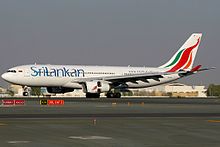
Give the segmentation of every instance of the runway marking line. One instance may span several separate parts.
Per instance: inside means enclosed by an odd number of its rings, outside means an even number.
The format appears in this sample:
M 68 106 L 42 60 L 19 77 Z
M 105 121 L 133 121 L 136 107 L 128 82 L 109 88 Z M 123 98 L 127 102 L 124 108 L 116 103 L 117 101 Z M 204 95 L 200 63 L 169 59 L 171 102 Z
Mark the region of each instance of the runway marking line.
M 0 126 L 6 126 L 8 124 L 2 123 L 0 123 Z
M 105 140 L 112 139 L 112 137 L 98 136 L 69 136 L 68 138 L 72 139 L 76 139 L 87 140 Z
M 107 108 L 111 106 L 106 105 L 102 105 L 100 106 L 98 105 L 95 107 L 100 108 Z
M 208 120 L 208 122 L 213 123 L 220 123 L 220 120 Z
M 23 144 L 30 143 L 32 141 L 8 141 L 9 144 Z
M 6 126 L 6 124 L 0 123 L 0 126 Z

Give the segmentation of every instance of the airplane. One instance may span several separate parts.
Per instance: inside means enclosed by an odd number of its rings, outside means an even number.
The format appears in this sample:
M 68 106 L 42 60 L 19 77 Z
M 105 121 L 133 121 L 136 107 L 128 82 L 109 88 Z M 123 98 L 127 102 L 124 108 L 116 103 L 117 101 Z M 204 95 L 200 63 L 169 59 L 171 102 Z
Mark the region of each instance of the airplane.
M 27 87 L 46 87 L 49 93 L 62 93 L 71 92 L 77 89 L 82 89 L 85 94 L 86 94 L 86 98 L 99 98 L 101 93 L 106 93 L 106 98 L 121 98 L 121 93 L 119 92 L 127 89 L 138 88 L 144 88 L 163 84 L 168 83 L 187 76 L 197 73 L 201 71 L 213 69 L 214 68 L 204 68 L 202 69 L 200 65 L 193 67 L 194 60 L 199 46 L 201 41 L 202 33 L 193 33 L 177 52 L 174 54 L 170 60 L 164 64 L 158 67 L 133 67 L 129 66 L 125 67 L 121 66 L 97 66 L 75 65 L 61 65 L 39 64 L 34 64 L 18 66 L 9 69 L 6 73 L 2 74 L 2 78 L 7 82 L 15 84 L 22 85 L 24 89 Z M 26 96 L 29 94 L 24 90 L 23 95 Z

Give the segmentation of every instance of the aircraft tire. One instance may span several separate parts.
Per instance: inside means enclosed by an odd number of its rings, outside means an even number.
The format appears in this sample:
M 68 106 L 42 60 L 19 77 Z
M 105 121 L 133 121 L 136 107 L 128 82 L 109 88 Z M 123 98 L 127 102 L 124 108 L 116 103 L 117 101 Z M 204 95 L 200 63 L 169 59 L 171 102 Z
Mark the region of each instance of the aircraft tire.
M 117 98 L 121 98 L 121 93 L 117 92 L 118 93 L 114 93 L 114 97 Z
M 23 96 L 28 96 L 28 92 L 23 92 Z
M 109 91 L 106 95 L 107 98 L 113 98 L 114 97 L 114 93 L 110 92 Z

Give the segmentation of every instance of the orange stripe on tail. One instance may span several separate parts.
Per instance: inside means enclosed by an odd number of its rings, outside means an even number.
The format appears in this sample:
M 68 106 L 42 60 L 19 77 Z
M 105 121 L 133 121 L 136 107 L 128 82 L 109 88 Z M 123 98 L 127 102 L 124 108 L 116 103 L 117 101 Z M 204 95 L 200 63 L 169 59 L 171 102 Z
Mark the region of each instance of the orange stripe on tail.
M 192 60 L 192 53 L 191 51 L 190 58 L 187 64 L 183 69 L 185 69 L 189 68 L 190 64 L 191 66 Z

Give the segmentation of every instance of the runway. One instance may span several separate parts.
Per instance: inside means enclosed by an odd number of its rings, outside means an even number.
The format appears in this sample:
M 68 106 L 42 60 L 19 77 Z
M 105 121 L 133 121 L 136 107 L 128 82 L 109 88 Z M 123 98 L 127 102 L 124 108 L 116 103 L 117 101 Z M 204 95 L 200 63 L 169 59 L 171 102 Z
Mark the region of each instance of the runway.
M 34 98 L 30 99 L 25 98 L 25 105 L 19 106 L 5 106 L 1 104 L 0 111 L 0 118 L 56 118 L 68 118 L 99 117 L 117 117 L 121 118 L 130 117 L 220 117 L 220 99 L 183 99 L 159 98 L 155 99 L 151 98 L 139 98 L 115 99 L 96 99 L 74 98 L 63 98 L 65 104 L 60 106 L 56 106 L 40 105 L 41 99 Z
M 168 99 L 160 98 L 156 99 L 148 98 L 143 99 L 139 98 L 135 99 L 85 99 L 81 98 L 75 99 L 62 98 L 66 102 L 61 106 L 56 106 L 40 105 L 40 99 L 25 99 L 25 106 L 5 106 L 1 105 L 0 110 L 0 138 L 1 146 L 41 146 L 54 147 L 65 146 L 69 147 L 76 146 L 83 146 L 110 147 L 114 146 L 127 147 L 131 147 L 135 146 L 142 147 L 150 146 L 157 147 L 167 146 L 172 147 L 194 147 L 207 146 L 218 147 L 220 144 L 220 106 L 219 99 Z
M 66 102 L 82 102 L 105 103 L 111 103 L 115 102 L 120 103 L 129 103 L 127 102 L 136 103 L 140 103 L 142 102 L 150 104 L 207 104 L 220 105 L 220 98 L 217 97 L 213 98 L 200 98 L 196 97 L 196 98 L 191 97 L 185 98 L 181 98 L 171 97 L 173 98 L 165 97 L 132 97 L 114 98 L 94 98 L 76 97 L 53 97 L 49 98 L 43 97 L 38 98 L 36 97 L 4 97 L 0 99 L 21 99 L 25 100 L 29 102 L 38 102 L 39 100 L 46 99 L 61 99 L 65 101 Z
M 92 114 L 86 113 L 88 114 L 2 114 L 0 115 L 0 119 L 3 118 L 23 118 L 27 119 L 40 118 L 38 119 L 45 118 L 102 118 L 100 117 L 107 118 L 127 118 L 131 117 L 135 118 L 140 117 L 220 117 L 220 113 L 132 113 L 124 113 L 120 114 L 116 113 L 104 114 L 105 113 L 97 114 Z
M 30 99 L 25 99 L 25 104 L 21 106 L 10 106 L 1 104 L 0 111 L 1 109 L 0 118 L 56 118 L 95 117 L 220 117 L 220 103 L 219 99 L 168 99 L 160 98 L 162 99 L 144 98 L 139 98 L 130 99 L 132 98 L 122 99 L 98 99 L 70 98 L 64 98 L 64 105 L 57 106 L 45 105 L 41 105 L 40 102 L 43 99 L 32 99 L 28 98 Z

